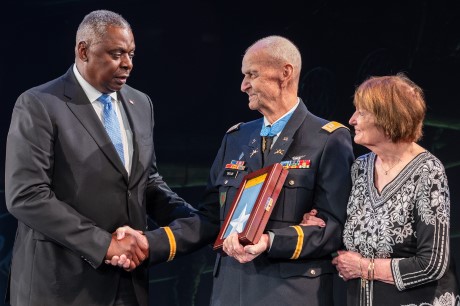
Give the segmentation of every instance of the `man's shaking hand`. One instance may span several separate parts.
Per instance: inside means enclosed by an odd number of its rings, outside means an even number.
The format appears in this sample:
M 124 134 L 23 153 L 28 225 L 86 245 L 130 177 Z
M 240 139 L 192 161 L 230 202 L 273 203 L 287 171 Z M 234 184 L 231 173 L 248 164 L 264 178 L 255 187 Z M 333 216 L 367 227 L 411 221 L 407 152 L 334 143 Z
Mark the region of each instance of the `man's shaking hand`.
M 149 255 L 149 247 L 148 242 L 145 236 L 141 231 L 135 230 L 128 226 L 124 226 L 117 229 L 112 235 L 112 240 L 106 255 L 106 263 L 114 266 L 118 266 L 128 271 L 132 271 L 144 261 Z

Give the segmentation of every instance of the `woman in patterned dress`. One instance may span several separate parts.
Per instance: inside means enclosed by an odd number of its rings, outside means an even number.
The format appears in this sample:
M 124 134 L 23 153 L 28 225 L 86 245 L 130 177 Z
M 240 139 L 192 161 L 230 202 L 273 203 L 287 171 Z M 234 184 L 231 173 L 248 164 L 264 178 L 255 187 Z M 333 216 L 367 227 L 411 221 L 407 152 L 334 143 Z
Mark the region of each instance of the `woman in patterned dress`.
M 353 186 L 350 194 L 343 237 L 346 250 L 340 250 L 333 261 L 341 277 L 347 282 L 347 305 L 460 305 L 457 282 L 450 252 L 450 199 L 447 178 L 443 165 L 435 156 L 416 143 L 422 136 L 422 125 L 426 110 L 422 89 L 402 74 L 394 76 L 372 77 L 360 85 L 355 92 L 354 103 L 356 110 L 349 122 L 355 129 L 354 141 L 372 151 L 356 159 L 351 170 Z M 308 215 L 303 223 L 308 224 Z

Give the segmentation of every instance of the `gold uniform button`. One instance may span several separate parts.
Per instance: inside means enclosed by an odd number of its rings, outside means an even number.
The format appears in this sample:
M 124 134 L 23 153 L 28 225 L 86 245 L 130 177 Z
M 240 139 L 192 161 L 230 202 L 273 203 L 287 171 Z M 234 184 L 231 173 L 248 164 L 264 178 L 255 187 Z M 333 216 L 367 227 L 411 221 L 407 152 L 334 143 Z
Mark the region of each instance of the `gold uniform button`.
M 291 180 L 287 183 L 291 186 L 293 186 L 295 183 L 295 181 L 293 180 Z

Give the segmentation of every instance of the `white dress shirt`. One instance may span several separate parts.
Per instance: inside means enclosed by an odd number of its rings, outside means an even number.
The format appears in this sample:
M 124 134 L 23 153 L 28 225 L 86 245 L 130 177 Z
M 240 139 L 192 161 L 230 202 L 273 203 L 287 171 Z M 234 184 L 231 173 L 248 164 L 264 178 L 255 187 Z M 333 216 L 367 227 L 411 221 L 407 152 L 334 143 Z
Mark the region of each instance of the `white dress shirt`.
M 121 101 L 118 99 L 116 91 L 109 94 L 112 99 L 113 106 L 117 115 L 118 122 L 119 122 L 124 155 L 125 167 L 129 175 L 131 170 L 133 151 L 133 137 L 126 114 L 122 106 Z M 97 115 L 102 123 L 103 104 L 97 99 L 103 94 L 96 89 L 83 78 L 79 72 L 75 64 L 73 66 L 73 71 L 76 77 L 78 82 L 81 86 L 92 105 Z

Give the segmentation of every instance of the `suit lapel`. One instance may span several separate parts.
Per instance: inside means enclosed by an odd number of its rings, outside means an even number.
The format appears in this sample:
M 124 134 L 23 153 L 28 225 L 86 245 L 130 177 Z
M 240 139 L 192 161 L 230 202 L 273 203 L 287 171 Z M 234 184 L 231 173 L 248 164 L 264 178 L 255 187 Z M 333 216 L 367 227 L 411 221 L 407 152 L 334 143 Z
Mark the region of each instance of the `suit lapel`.
M 270 165 L 276 163 L 280 163 L 285 156 L 291 144 L 292 144 L 294 135 L 301 125 L 305 119 L 308 110 L 301 99 L 299 104 L 279 136 L 277 140 L 274 144 L 271 150 L 267 160 L 266 165 Z
M 130 126 L 133 136 L 133 153 L 131 167 L 130 183 L 136 182 L 137 180 L 136 176 L 137 172 L 135 171 L 138 165 L 139 155 L 139 144 L 138 139 L 139 131 L 142 127 L 139 124 L 143 123 L 136 119 L 140 117 L 138 113 L 146 110 L 138 107 L 137 108 L 133 101 L 129 98 L 129 94 L 127 90 L 123 87 L 119 92 L 119 96 L 129 122 Z
M 78 83 L 73 73 L 71 67 L 64 77 L 65 86 L 64 87 L 64 95 L 69 98 L 67 105 L 99 147 L 103 153 L 111 162 L 118 171 L 122 173 L 127 183 L 128 181 L 128 174 L 117 153 L 112 143 L 94 109 L 83 90 Z

